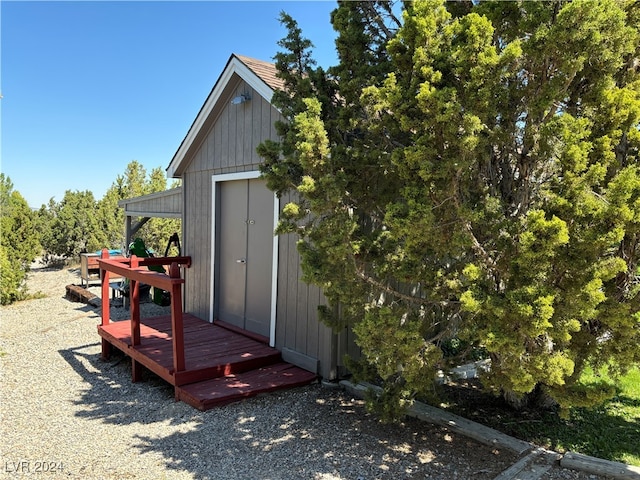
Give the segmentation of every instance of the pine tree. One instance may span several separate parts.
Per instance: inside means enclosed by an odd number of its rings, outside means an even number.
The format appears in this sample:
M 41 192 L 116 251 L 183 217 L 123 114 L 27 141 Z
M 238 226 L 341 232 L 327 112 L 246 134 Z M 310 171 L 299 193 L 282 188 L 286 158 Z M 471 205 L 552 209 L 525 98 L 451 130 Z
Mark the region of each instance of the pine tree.
M 13 183 L 4 174 L 0 174 L 0 303 L 4 305 L 24 298 L 27 293 L 25 282 L 30 266 L 40 252 L 40 237 L 36 224 L 36 216 L 20 193 L 14 189 Z
M 98 204 L 99 216 L 108 239 L 105 245 L 109 248 L 122 249 L 126 252 L 128 246 L 124 244 L 124 210 L 118 206 L 118 201 L 167 190 L 167 184 L 166 175 L 161 167 L 156 167 L 148 174 L 143 165 L 136 161 L 132 161 L 127 166 L 125 172 L 117 177 Z M 136 233 L 136 237 L 142 238 L 146 246 L 158 255 L 163 255 L 168 241 L 171 235 L 176 232 L 180 232 L 180 219 L 153 218 L 142 226 L 140 230 Z M 176 187 L 175 183 L 172 188 Z
M 138 236 L 142 238 L 147 246 L 154 251 L 156 256 L 163 256 L 165 252 L 169 239 L 173 233 L 180 233 L 180 220 L 172 218 L 154 218 L 143 226 Z M 167 180 L 164 170 L 160 167 L 156 167 L 150 172 L 145 187 L 148 194 L 167 190 Z M 168 255 L 177 255 L 177 251 L 173 246 Z
M 49 231 L 44 242 L 45 249 L 48 254 L 78 261 L 79 254 L 85 252 L 97 252 L 106 245 L 106 234 L 102 227 L 98 214 L 97 203 L 92 192 L 88 191 L 75 191 L 67 190 L 60 204 L 51 201 Z
M 282 17 L 290 35 L 279 45 L 287 49 L 277 64 L 289 90 L 273 99 L 288 120 L 279 127 L 282 142 L 264 144 L 259 151 L 266 159 L 262 172 L 275 192 L 296 191 L 300 200 L 285 206 L 280 231 L 298 233 L 306 280 L 322 286 L 330 304 L 322 311 L 329 324 L 354 328 L 367 368 L 383 382 L 388 412 L 432 391 L 436 371 L 462 359 L 443 356 L 444 346 L 453 339 L 468 347 L 459 352 L 483 351 L 492 362 L 482 379 L 484 387 L 520 405 L 555 402 L 564 407 L 599 402 L 603 394 L 579 382 L 586 366 L 608 367 L 612 376 L 640 362 L 640 311 L 638 283 L 640 208 L 640 9 L 636 2 L 607 0 L 583 2 L 445 2 L 435 1 L 405 2 L 401 22 L 389 2 L 343 2 L 331 16 L 338 33 L 339 64 L 325 73 L 313 67 L 308 44 L 292 19 Z

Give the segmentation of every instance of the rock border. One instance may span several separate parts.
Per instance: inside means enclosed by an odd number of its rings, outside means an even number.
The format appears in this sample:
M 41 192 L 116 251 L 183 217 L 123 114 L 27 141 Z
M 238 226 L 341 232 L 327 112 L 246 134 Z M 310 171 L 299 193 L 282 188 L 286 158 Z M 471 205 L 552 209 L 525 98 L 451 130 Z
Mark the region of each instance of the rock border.
M 416 402 L 408 409 L 407 414 L 412 417 L 435 424 L 444 426 L 455 432 L 473 439 L 483 444 L 509 450 L 523 456 L 518 462 L 498 476 L 495 480 L 508 480 L 513 479 L 526 468 L 540 458 L 550 465 L 558 460 L 561 467 L 624 480 L 640 480 L 640 468 L 619 462 L 610 461 L 573 452 L 562 454 L 544 449 L 533 444 L 510 436 L 486 426 L 421 402 Z M 364 398 L 367 392 L 372 391 L 377 394 L 381 393 L 381 388 L 372 384 L 364 383 L 355 384 L 347 380 L 342 380 L 339 385 L 351 394 L 360 398 Z

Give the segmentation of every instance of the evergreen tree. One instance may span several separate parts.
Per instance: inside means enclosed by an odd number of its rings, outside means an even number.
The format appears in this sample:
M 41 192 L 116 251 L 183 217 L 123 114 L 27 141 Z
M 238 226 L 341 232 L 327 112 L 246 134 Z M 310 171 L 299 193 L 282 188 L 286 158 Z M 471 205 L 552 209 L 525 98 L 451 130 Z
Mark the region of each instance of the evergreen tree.
M 275 58 L 288 90 L 273 99 L 287 119 L 279 128 L 281 143 L 265 142 L 258 151 L 266 159 L 261 171 L 275 192 L 296 191 L 300 200 L 285 206 L 279 232 L 297 232 L 306 280 L 322 286 L 331 305 L 323 310 L 324 319 L 334 326 L 352 326 L 368 369 L 384 382 L 384 403 L 391 412 L 416 396 L 430 394 L 437 370 L 462 359 L 443 357 L 443 345 L 454 338 L 489 355 L 491 367 L 481 379 L 485 387 L 517 404 L 557 402 L 564 407 L 599 402 L 604 392 L 579 382 L 585 366 L 607 366 L 613 376 L 640 361 L 640 310 L 638 284 L 640 205 L 640 7 L 633 1 L 602 0 L 585 2 L 405 2 L 401 22 L 388 2 L 341 2 L 331 17 L 338 36 L 339 65 L 325 73 L 314 68 L 309 48 L 292 18 L 281 17 L 290 35 L 279 45 L 288 50 Z
M 40 252 L 40 238 L 36 224 L 36 216 L 20 193 L 14 190 L 13 184 L 10 179 L 3 174 L 0 174 L 0 303 L 4 305 L 25 298 L 26 292 L 25 280 L 31 264 Z
M 37 221 L 41 242 L 43 249 L 44 260 L 47 261 L 47 246 L 52 242 L 51 235 L 51 227 L 57 206 L 56 202 L 52 197 L 47 204 L 42 204 L 36 214 Z
M 120 192 L 122 191 L 121 185 L 122 179 L 119 175 L 110 188 L 106 191 L 104 196 L 98 201 L 97 206 L 98 215 L 102 230 L 105 232 L 106 242 L 103 248 L 116 249 L 125 249 L 124 240 L 125 231 L 124 214 L 123 209 L 118 206 L 118 202 L 123 199 Z
M 87 252 L 95 252 L 106 246 L 106 236 L 97 213 L 97 204 L 91 191 L 73 191 L 67 190 L 60 204 L 51 201 L 48 213 L 49 221 L 49 230 L 43 240 L 46 252 L 51 255 L 77 260 L 80 253 Z
M 165 252 L 169 239 L 173 233 L 180 233 L 180 220 L 172 218 L 154 218 L 142 227 L 137 236 L 143 239 L 146 246 L 154 252 L 156 256 L 163 256 Z M 167 190 L 167 180 L 164 170 L 160 167 L 155 167 L 150 173 L 146 186 L 147 194 L 161 192 Z M 172 249 L 168 255 L 177 255 L 177 251 Z

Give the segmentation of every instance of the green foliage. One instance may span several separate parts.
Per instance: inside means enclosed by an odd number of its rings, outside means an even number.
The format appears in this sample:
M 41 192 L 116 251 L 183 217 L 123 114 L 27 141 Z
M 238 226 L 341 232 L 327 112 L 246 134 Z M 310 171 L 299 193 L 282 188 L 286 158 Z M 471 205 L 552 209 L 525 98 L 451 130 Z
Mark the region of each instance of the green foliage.
M 40 236 L 37 228 L 35 215 L 29 207 L 26 201 L 13 187 L 11 180 L 3 174 L 0 174 L 0 302 L 3 306 L 25 297 L 26 291 L 24 283 L 31 263 L 40 252 Z
M 124 212 L 118 205 L 119 200 L 126 199 L 166 190 L 166 178 L 161 167 L 153 169 L 149 175 L 139 162 L 131 161 L 123 175 L 119 175 L 101 200 L 96 201 L 92 192 L 66 191 L 63 200 L 57 203 L 53 199 L 34 213 L 19 192 L 15 191 L 10 180 L 0 173 L 0 219 L 1 225 L 0 248 L 0 271 L 1 301 L 2 305 L 26 298 L 27 294 L 25 282 L 31 263 L 37 256 L 42 255 L 45 261 L 56 262 L 60 260 L 76 262 L 80 253 L 97 251 L 104 248 L 125 250 Z M 164 255 L 168 240 L 173 233 L 180 232 L 180 219 L 156 219 L 147 222 L 135 235 L 142 238 L 148 247 L 159 254 Z M 168 255 L 177 255 L 177 250 L 173 246 Z
M 49 224 L 47 232 L 43 239 L 43 244 L 47 253 L 53 255 L 68 258 L 76 258 L 82 252 L 90 252 L 97 251 L 105 245 L 105 233 L 100 224 L 96 211 L 97 204 L 91 191 L 66 191 L 62 201 L 58 204 L 54 204 L 49 211 Z
M 40 209 L 39 220 L 43 234 L 42 243 L 47 256 L 62 257 L 68 260 L 76 261 L 80 253 L 97 251 L 103 248 L 126 250 L 125 239 L 125 219 L 123 209 L 118 206 L 118 201 L 166 190 L 166 178 L 162 169 L 157 166 L 148 176 L 145 168 L 138 161 L 133 161 L 128 164 L 125 173 L 118 176 L 101 200 L 96 201 L 92 192 L 67 191 L 62 201 L 57 203 L 52 200 Z M 180 231 L 180 221 L 176 219 L 154 219 L 148 222 L 137 232 L 136 236 L 142 238 L 147 246 L 154 251 L 163 255 L 170 235 Z
M 471 350 L 484 349 L 492 363 L 482 382 L 488 389 L 524 404 L 541 394 L 563 406 L 599 402 L 602 397 L 589 394 L 600 387 L 577 383 L 585 367 L 611 363 L 620 366 L 614 375 L 640 363 L 640 315 L 638 271 L 640 240 L 640 15 L 636 2 L 624 1 L 444 3 L 436 0 L 405 2 L 401 21 L 389 2 L 342 2 L 332 16 L 340 62 L 327 72 L 314 68 L 309 43 L 290 16 L 281 17 L 290 34 L 279 45 L 287 50 L 275 57 L 287 89 L 273 98 L 287 120 L 278 125 L 281 142 L 265 142 L 258 151 L 266 159 L 261 171 L 275 192 L 297 191 L 299 200 L 287 206 L 279 231 L 298 234 L 305 279 L 323 287 L 330 306 L 321 311 L 331 326 L 352 326 L 367 361 L 383 384 L 389 412 L 429 390 L 435 371 L 461 359 L 437 354 L 437 345 L 457 337 Z
M 181 224 L 179 219 L 169 218 L 153 218 L 143 226 L 136 236 L 143 239 L 148 248 L 152 250 L 158 256 L 164 255 L 169 239 L 173 233 L 181 233 Z M 167 179 L 164 171 L 161 167 L 156 167 L 149 173 L 145 188 L 147 194 L 159 192 L 163 191 L 167 189 Z M 168 255 L 178 255 L 173 246 Z M 174 184 L 171 188 L 175 188 L 178 184 Z
M 19 262 L 10 257 L 5 246 L 3 244 L 0 248 L 0 304 L 4 305 L 12 303 L 23 298 L 26 292 L 24 285 L 27 273 Z

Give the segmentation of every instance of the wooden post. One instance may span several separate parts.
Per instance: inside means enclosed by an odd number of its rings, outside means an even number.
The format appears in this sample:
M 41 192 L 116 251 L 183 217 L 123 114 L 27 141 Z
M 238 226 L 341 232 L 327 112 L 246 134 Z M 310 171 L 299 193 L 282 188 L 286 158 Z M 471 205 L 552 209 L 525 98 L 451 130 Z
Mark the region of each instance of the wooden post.
M 101 325 L 106 327 L 110 322 L 110 313 L 109 290 L 109 271 L 100 268 L 101 288 Z M 102 340 L 102 348 L 101 357 L 104 361 L 110 359 L 111 349 L 111 345 L 104 337 Z M 101 251 L 101 259 L 109 259 L 109 252 L 106 248 Z
M 125 249 L 129 249 L 128 248 L 131 242 L 132 232 L 132 217 L 130 216 L 125 212 Z
M 171 314 L 173 341 L 174 374 L 185 370 L 184 336 L 183 327 L 182 304 L 182 288 L 181 283 L 172 283 L 171 300 Z M 170 265 L 169 274 L 170 278 L 175 279 L 181 278 L 178 264 L 174 262 Z
M 135 349 L 136 346 L 140 345 L 140 316 L 139 293 L 139 282 L 133 279 L 130 279 L 130 288 L 129 292 L 130 296 L 130 304 L 131 320 L 130 324 L 131 328 L 131 348 Z M 141 371 L 139 363 L 132 357 L 132 381 L 136 382 L 141 380 Z M 139 268 L 139 260 L 136 255 L 132 255 L 131 258 L 130 268 L 133 270 Z

